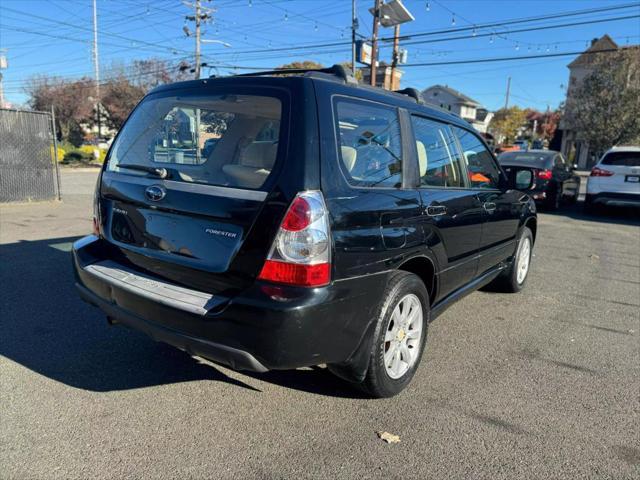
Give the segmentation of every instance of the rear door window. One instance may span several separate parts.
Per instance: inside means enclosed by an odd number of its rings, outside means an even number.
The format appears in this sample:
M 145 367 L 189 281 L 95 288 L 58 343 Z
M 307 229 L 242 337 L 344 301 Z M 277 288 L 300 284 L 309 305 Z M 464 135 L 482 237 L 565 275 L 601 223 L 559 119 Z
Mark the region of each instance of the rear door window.
M 466 164 L 469 178 L 472 187 L 477 188 L 497 189 L 499 185 L 500 175 L 500 171 L 491 154 L 480 139 L 474 133 L 458 127 L 451 127 L 457 136 L 461 146 Z
M 185 182 L 254 189 L 262 186 L 274 168 L 279 144 L 282 105 L 279 99 L 267 96 L 226 94 L 206 97 L 175 96 L 149 97 L 136 109 L 118 137 L 110 155 L 107 170 L 132 175 L 147 175 L 143 172 L 120 167 L 126 165 L 166 168 L 169 173 L 168 179 Z
M 343 172 L 351 185 L 370 187 L 401 187 L 402 181 L 402 167 L 401 134 L 397 109 L 370 102 L 351 100 L 341 98 L 336 100 L 334 104 L 336 123 L 336 134 L 338 142 L 338 154 Z
M 603 159 L 601 163 L 603 165 L 617 166 L 638 167 L 640 166 L 640 152 L 609 152 Z
M 466 186 L 463 161 L 450 128 L 445 124 L 421 117 L 412 116 L 411 120 L 416 141 L 416 146 L 419 166 L 420 186 L 425 187 L 433 186 L 442 187 L 457 187 L 462 188 Z

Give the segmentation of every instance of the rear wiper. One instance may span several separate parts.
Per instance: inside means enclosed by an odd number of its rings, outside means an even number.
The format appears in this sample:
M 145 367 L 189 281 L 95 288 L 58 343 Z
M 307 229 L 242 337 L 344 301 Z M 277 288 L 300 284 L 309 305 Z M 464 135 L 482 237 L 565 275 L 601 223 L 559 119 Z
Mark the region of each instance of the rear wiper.
M 132 164 L 122 164 L 118 163 L 120 164 L 116 164 L 116 167 L 120 168 L 146 172 L 159 177 L 159 178 L 163 179 L 167 177 L 168 173 L 167 169 L 163 168 L 159 168 L 142 165 Z

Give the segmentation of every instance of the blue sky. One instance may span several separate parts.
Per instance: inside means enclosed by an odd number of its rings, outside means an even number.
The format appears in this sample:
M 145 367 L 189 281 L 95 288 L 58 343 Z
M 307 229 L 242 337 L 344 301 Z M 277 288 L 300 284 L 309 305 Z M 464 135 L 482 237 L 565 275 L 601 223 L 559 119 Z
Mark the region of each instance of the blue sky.
M 442 34 L 420 37 L 438 42 L 407 45 L 410 64 L 583 51 L 589 40 L 607 33 L 620 45 L 640 43 L 640 22 L 638 18 L 517 33 L 514 29 L 640 15 L 640 7 L 570 16 L 566 12 L 631 4 L 638 0 L 446 0 L 432 1 L 404 0 L 416 20 L 401 27 L 402 34 L 438 31 L 543 15 L 554 14 L 556 18 L 505 27 L 478 28 L 475 36 L 469 31 L 457 33 L 470 38 L 441 41 L 452 34 Z M 220 40 L 232 44 L 230 48 L 214 43 L 203 46 L 204 61 L 219 64 L 219 74 L 234 72 L 229 66 L 271 67 L 296 60 L 315 60 L 326 65 L 350 59 L 351 0 L 214 0 L 208 3 L 203 0 L 203 4 L 216 8 L 215 21 L 205 26 L 204 38 Z M 25 103 L 24 81 L 39 73 L 67 77 L 93 76 L 91 53 L 92 27 L 92 0 L 1 0 L 0 5 L 0 49 L 4 49 L 10 65 L 3 73 L 6 99 L 16 104 Z M 507 77 L 512 76 L 511 104 L 541 109 L 557 107 L 564 97 L 562 86 L 568 79 L 567 65 L 574 57 L 558 57 L 503 62 L 406 67 L 402 85 L 422 88 L 435 84 L 446 84 L 474 98 L 491 110 L 503 106 Z M 132 60 L 153 57 L 165 59 L 176 65 L 183 59 L 191 60 L 194 41 L 184 35 L 185 16 L 190 10 L 178 0 L 98 0 L 99 46 L 102 77 L 108 77 L 111 64 L 125 65 Z M 374 0 L 358 0 L 359 33 L 366 38 L 371 35 L 372 17 L 368 11 Z M 334 46 L 287 50 L 295 46 L 340 42 Z M 384 46 L 380 59 L 390 59 L 390 47 Z M 392 29 L 380 29 L 382 37 L 392 36 Z

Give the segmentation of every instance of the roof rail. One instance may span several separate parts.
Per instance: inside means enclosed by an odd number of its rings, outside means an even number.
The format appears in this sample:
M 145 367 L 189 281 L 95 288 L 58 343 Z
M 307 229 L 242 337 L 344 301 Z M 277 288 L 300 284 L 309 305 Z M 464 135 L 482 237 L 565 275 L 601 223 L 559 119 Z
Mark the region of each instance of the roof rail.
M 393 92 L 406 95 L 411 97 L 415 99 L 417 104 L 423 105 L 425 104 L 424 100 L 421 94 L 417 89 L 413 88 L 407 88 L 400 90 L 396 90 Z
M 350 83 L 357 84 L 357 80 L 353 77 L 343 65 L 336 64 L 331 67 L 318 69 L 316 68 L 307 68 L 293 69 L 283 68 L 271 70 L 252 72 L 242 74 L 234 75 L 239 77 L 250 76 L 262 76 L 282 74 L 322 73 L 335 75 L 345 81 L 345 83 Z

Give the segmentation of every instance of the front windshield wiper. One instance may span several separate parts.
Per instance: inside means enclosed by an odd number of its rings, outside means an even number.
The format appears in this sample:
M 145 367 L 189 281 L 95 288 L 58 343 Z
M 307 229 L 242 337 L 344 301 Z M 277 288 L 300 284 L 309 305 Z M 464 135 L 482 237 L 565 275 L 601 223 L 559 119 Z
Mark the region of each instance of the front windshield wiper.
M 167 169 L 135 164 L 122 164 L 120 163 L 115 166 L 119 168 L 134 170 L 150 173 L 151 174 L 157 176 L 162 179 L 166 178 L 168 175 Z

